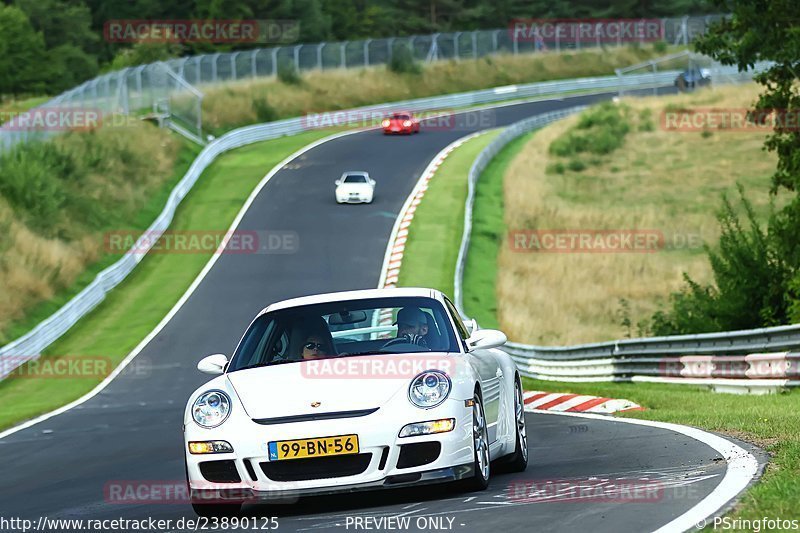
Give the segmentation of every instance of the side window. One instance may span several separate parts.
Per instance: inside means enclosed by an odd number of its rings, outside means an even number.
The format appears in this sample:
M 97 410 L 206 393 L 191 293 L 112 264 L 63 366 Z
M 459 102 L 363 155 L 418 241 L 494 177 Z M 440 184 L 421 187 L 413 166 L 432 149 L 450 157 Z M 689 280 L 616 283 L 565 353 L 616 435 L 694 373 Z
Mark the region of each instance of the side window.
M 464 341 L 469 337 L 469 333 L 467 329 L 464 325 L 458 312 L 455 307 L 449 299 L 445 298 L 445 302 L 448 310 L 451 315 L 460 336 Z

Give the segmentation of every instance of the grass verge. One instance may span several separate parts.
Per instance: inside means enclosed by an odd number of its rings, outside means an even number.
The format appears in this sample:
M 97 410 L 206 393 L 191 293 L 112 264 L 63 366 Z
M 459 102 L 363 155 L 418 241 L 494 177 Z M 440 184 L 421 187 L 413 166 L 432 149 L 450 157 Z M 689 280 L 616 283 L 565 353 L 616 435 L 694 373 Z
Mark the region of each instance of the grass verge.
M 525 390 L 538 390 L 550 392 L 566 392 L 632 400 L 643 407 L 646 411 L 629 411 L 619 416 L 683 424 L 717 432 L 754 443 L 771 454 L 770 462 L 761 481 L 745 493 L 741 501 L 729 516 L 733 518 L 757 520 L 764 516 L 783 519 L 799 519 L 800 515 L 796 502 L 800 501 L 800 411 L 797 407 L 800 394 L 797 390 L 782 394 L 758 396 L 744 396 L 709 392 L 698 387 L 645 383 L 628 384 L 620 383 L 565 383 L 524 379 Z
M 382 66 L 358 70 L 343 69 L 303 72 L 299 83 L 283 83 L 278 79 L 255 79 L 201 88 L 205 94 L 203 101 L 204 126 L 217 135 L 234 127 L 270 120 L 301 116 L 308 113 L 346 109 L 359 106 L 540 81 L 612 74 L 615 68 L 627 66 L 665 54 L 652 46 L 642 47 L 625 46 L 598 50 L 591 49 L 556 53 L 487 56 L 483 58 L 436 62 L 424 65 L 418 73 L 395 73 Z M 668 52 L 677 51 L 678 47 L 670 47 Z
M 121 284 L 94 310 L 47 350 L 38 365 L 54 363 L 60 358 L 102 358 L 115 366 L 152 330 L 178 300 L 209 260 L 211 253 L 191 254 L 159 254 L 146 256 L 129 277 Z M 202 231 L 227 230 L 246 199 L 268 170 L 292 153 L 306 145 L 331 133 L 327 131 L 316 131 L 267 141 L 232 151 L 218 158 L 207 170 L 177 210 L 171 229 L 177 231 Z M 103 377 L 60 379 L 35 379 L 24 375 L 37 374 L 22 367 L 19 376 L 12 376 L 0 382 L 0 429 L 6 428 L 61 406 L 89 392 Z
M 484 171 L 477 183 L 475 201 L 473 212 L 473 227 L 464 275 L 463 286 L 469 288 L 464 294 L 464 310 L 467 315 L 476 319 L 483 328 L 498 328 L 497 312 L 498 308 L 495 287 L 498 266 L 497 259 L 505 239 L 503 184 L 503 177 L 508 167 L 534 132 L 531 132 L 516 139 L 507 145 L 493 159 Z
M 499 134 L 498 130 L 481 135 L 468 141 L 453 151 L 437 170 L 430 182 L 424 198 L 415 212 L 414 221 L 410 228 L 399 278 L 398 286 L 436 288 L 452 296 L 456 259 L 463 231 L 464 206 L 467 194 L 467 178 L 470 167 L 481 150 Z

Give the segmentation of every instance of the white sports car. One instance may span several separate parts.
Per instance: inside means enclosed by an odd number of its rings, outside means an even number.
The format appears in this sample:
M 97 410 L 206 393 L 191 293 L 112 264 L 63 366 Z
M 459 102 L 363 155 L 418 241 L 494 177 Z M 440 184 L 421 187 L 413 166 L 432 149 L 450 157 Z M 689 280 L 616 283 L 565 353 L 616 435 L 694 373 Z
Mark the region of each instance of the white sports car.
M 489 484 L 491 461 L 501 459 L 513 471 L 525 470 L 528 460 L 522 389 L 516 366 L 509 355 L 497 348 L 506 342 L 504 333 L 494 330 L 468 331 L 452 303 L 440 291 L 404 288 L 344 292 L 298 298 L 272 304 L 258 314 L 244 334 L 230 360 L 223 354 L 210 355 L 198 363 L 198 370 L 219 375 L 195 391 L 187 403 L 184 420 L 186 471 L 194 509 L 200 515 L 230 515 L 239 512 L 242 502 L 266 502 L 309 495 L 400 487 L 418 484 L 455 482 L 467 490 L 482 490 Z
M 335 195 L 337 203 L 372 203 L 376 181 L 370 178 L 368 172 L 356 171 L 350 171 L 344 173 L 335 183 L 336 187 L 335 191 Z

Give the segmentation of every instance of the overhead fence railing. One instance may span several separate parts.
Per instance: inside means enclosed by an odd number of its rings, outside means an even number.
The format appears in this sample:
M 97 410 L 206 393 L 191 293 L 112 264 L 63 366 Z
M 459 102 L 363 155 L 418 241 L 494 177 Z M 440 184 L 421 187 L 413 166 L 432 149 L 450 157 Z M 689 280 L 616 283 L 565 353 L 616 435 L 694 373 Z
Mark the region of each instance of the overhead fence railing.
M 269 123 L 240 128 L 223 135 L 206 146 L 171 193 L 163 211 L 132 248 L 137 253 L 130 253 L 98 274 L 92 282 L 64 306 L 25 335 L 0 348 L 0 380 L 28 360 L 35 359 L 54 342 L 105 299 L 106 295 L 127 276 L 155 243 L 156 239 L 168 228 L 180 203 L 197 181 L 204 170 L 221 154 L 229 150 L 253 143 L 324 127 L 325 123 L 317 126 L 306 118 L 292 118 Z M 443 110 L 535 97 L 578 92 L 591 93 L 671 85 L 678 71 L 622 77 L 612 76 L 584 78 L 512 86 L 369 106 L 335 112 L 352 116 L 380 116 L 397 109 L 405 109 L 417 112 Z
M 102 75 L 62 94 L 34 109 L 43 112 L 47 110 L 82 109 L 105 116 L 115 114 L 128 115 L 143 111 L 164 113 L 171 118 L 166 124 L 199 143 L 205 139 L 202 124 L 202 87 L 227 82 L 276 76 L 280 65 L 285 62 L 300 71 L 370 67 L 387 64 L 398 49 L 405 48 L 418 61 L 432 61 L 475 58 L 502 53 L 523 54 L 618 45 L 639 41 L 618 34 L 618 39 L 587 41 L 580 37 L 548 39 L 546 43 L 519 36 L 511 27 L 507 28 L 364 40 L 287 45 L 224 53 L 198 55 L 133 67 Z M 657 19 L 660 26 L 659 40 L 671 44 L 686 45 L 705 32 L 709 25 L 723 17 L 716 15 Z M 57 130 L 19 128 L 7 123 L 0 127 L 0 149 L 7 149 L 21 142 L 44 139 L 57 134 Z M 556 21 L 555 36 L 560 35 Z
M 504 348 L 514 359 L 522 375 L 536 379 L 566 381 L 643 381 L 712 386 L 716 390 L 728 392 L 773 392 L 785 387 L 800 385 L 800 354 L 791 351 L 800 351 L 800 324 L 786 326 L 727 332 L 631 339 L 571 346 L 539 346 L 508 342 Z M 466 318 L 463 283 L 472 231 L 472 215 L 477 183 L 482 173 L 495 156 L 513 140 L 529 132 L 583 110 L 584 106 L 544 114 L 522 120 L 508 127 L 479 153 L 469 171 L 467 200 L 465 205 L 464 228 L 457 258 L 454 280 L 454 300 L 459 312 Z M 753 72 L 741 73 L 715 65 L 711 70 L 712 80 L 728 83 L 744 81 L 768 65 L 760 63 Z M 628 84 L 620 84 L 621 91 Z

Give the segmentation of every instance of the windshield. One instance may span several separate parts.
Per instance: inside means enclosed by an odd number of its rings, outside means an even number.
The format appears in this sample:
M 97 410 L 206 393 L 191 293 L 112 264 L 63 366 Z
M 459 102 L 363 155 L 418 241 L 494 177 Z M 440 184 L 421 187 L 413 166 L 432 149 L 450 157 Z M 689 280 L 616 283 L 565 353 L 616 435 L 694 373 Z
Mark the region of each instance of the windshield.
M 367 183 L 367 179 L 366 176 L 362 175 L 349 175 L 344 178 L 344 183 Z
M 390 118 L 394 120 L 409 120 L 410 116 L 407 114 L 392 114 Z
M 458 352 L 459 348 L 446 311 L 438 301 L 424 297 L 399 297 L 336 302 L 291 308 L 267 313 L 256 319 L 245 334 L 233 357 L 229 371 L 314 359 L 360 355 L 382 355 L 396 353 Z

